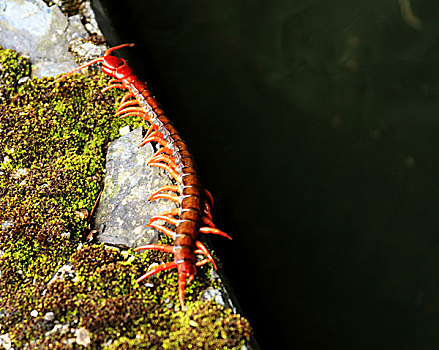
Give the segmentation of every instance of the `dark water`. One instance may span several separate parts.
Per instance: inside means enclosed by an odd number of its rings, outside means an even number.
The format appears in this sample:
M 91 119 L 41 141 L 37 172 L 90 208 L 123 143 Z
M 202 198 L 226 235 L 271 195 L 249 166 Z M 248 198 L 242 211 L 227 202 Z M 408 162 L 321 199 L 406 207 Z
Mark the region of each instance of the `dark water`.
M 328 1 L 230 1 L 138 1 L 130 0 L 116 4 L 104 1 L 113 30 L 101 16 L 101 24 L 113 43 L 136 42 L 136 48 L 122 53 L 150 85 L 196 156 L 204 182 L 216 199 L 215 223 L 234 237 L 233 242 L 214 241 L 245 314 L 254 325 L 258 341 L 264 349 L 434 349 L 439 343 L 439 1 L 411 1 L 412 15 L 407 7 L 408 0 Z

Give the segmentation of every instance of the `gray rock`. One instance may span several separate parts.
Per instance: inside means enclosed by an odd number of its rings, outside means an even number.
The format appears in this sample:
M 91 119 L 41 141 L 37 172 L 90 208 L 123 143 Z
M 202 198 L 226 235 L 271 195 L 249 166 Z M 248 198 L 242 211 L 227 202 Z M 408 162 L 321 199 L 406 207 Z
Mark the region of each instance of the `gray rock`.
M 72 55 L 68 51 L 69 41 L 87 38 L 88 34 L 81 22 L 79 15 L 73 16 L 66 18 L 57 6 L 48 7 L 43 0 L 0 0 L 0 45 L 6 48 L 13 49 L 25 56 L 31 57 L 31 61 L 33 65 L 33 76 L 39 77 L 46 76 L 53 76 L 65 72 L 70 71 L 77 67 Z
M 74 54 L 78 64 L 81 65 L 99 56 L 103 56 L 105 52 L 108 48 L 104 45 L 99 46 L 92 43 L 93 42 L 85 41 L 82 39 L 73 39 L 69 44 L 70 49 Z
M 64 34 L 68 42 L 78 39 L 83 39 L 87 37 L 88 33 L 83 25 L 81 21 L 81 15 L 78 14 L 78 15 L 67 17 L 68 25 Z
M 142 129 L 139 128 L 111 143 L 107 155 L 107 171 L 104 183 L 104 189 L 97 209 L 93 227 L 98 231 L 98 241 L 113 245 L 125 247 L 134 247 L 156 241 L 158 237 L 157 230 L 145 227 L 151 217 L 167 210 L 175 208 L 175 203 L 168 200 L 155 200 L 152 204 L 147 200 L 153 192 L 162 186 L 171 184 L 169 177 L 160 169 L 146 165 L 154 151 L 150 144 L 137 148 L 142 139 Z
M 91 6 L 91 2 L 90 0 L 81 1 L 81 2 L 79 10 L 85 23 L 85 27 L 89 33 L 94 34 L 101 36 L 103 36 L 103 35 L 99 28 L 98 23 L 97 23 L 95 14 Z

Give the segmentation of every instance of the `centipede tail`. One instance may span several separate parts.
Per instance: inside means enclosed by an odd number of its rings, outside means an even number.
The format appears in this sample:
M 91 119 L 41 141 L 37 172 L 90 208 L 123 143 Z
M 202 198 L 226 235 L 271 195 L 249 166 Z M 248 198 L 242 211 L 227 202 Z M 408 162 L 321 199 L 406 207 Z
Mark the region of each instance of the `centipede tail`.
M 176 268 L 178 272 L 178 283 L 180 306 L 184 309 L 185 284 L 193 280 L 196 273 L 196 267 L 210 262 L 216 270 L 216 264 L 207 249 L 198 239 L 199 233 L 210 234 L 216 234 L 231 239 L 229 235 L 216 228 L 212 220 L 211 209 L 214 202 L 212 195 L 202 187 L 192 154 L 149 90 L 146 83 L 140 80 L 134 73 L 125 60 L 111 55 L 113 51 L 126 46 L 130 47 L 135 44 L 124 44 L 108 49 L 103 56 L 94 59 L 57 79 L 57 81 L 80 70 L 93 64 L 100 63 L 103 72 L 112 78 L 107 87 L 102 90 L 104 92 L 114 88 L 128 90 L 122 98 L 115 114 L 122 118 L 129 116 L 138 116 L 149 123 L 149 128 L 139 148 L 149 143 L 154 143 L 158 149 L 147 163 L 149 166 L 163 169 L 168 173 L 174 184 L 159 188 L 150 196 L 148 200 L 166 199 L 177 203 L 178 208 L 167 211 L 153 217 L 148 221 L 148 226 L 156 229 L 175 241 L 173 246 L 154 244 L 150 244 L 138 247 L 134 251 L 151 250 L 157 250 L 174 255 L 174 261 L 155 267 L 139 278 L 138 283 L 159 272 Z M 196 255 L 202 255 L 205 259 L 197 261 Z M 165 223 L 175 228 L 170 228 L 160 223 Z

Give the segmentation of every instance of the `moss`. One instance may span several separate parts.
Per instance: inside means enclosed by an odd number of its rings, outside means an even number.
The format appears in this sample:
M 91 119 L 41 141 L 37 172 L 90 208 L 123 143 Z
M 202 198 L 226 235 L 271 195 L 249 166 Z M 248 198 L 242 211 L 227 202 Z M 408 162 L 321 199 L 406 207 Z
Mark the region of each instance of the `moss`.
M 88 225 L 85 213 L 90 212 L 101 189 L 107 143 L 117 137 L 119 129 L 125 125 L 137 126 L 142 124 L 132 118 L 120 120 L 114 116 L 114 105 L 123 92 L 114 91 L 103 94 L 99 91 L 108 84 L 108 79 L 99 73 L 87 77 L 76 75 L 54 84 L 53 78 L 29 79 L 20 85 L 18 81 L 30 73 L 29 63 L 12 51 L 0 49 L 0 59 L 3 68 L 1 77 L 3 84 L 0 105 L 0 225 L 0 334 L 8 334 L 14 347 L 66 349 L 83 348 L 75 342 L 75 329 L 86 328 L 90 336 L 90 348 L 97 349 L 135 348 L 162 349 L 178 348 L 225 349 L 239 348 L 249 336 L 250 326 L 246 320 L 214 303 L 199 301 L 200 292 L 213 284 L 209 277 L 209 266 L 199 267 L 196 279 L 186 289 L 187 312 L 179 311 L 176 271 L 162 272 L 147 280 L 154 287 L 139 286 L 136 281 L 151 265 L 170 261 L 171 255 L 153 250 L 143 254 L 120 250 L 102 245 L 84 244 L 83 237 Z
M 62 0 L 58 2 L 58 3 L 62 12 L 68 16 L 72 16 L 78 14 L 81 1 L 79 0 Z
M 196 302 L 184 313 L 175 316 L 176 322 L 172 324 L 171 331 L 168 337 L 163 343 L 163 349 L 233 349 L 242 346 L 245 340 L 249 338 L 250 334 L 250 328 L 247 320 L 240 316 L 232 314 L 232 310 L 223 308 L 222 306 L 212 302 Z
M 0 101 L 4 102 L 9 100 L 11 95 L 17 92 L 20 84 L 20 80 L 30 75 L 30 65 L 28 59 L 21 56 L 13 50 L 2 49 L 0 48 Z

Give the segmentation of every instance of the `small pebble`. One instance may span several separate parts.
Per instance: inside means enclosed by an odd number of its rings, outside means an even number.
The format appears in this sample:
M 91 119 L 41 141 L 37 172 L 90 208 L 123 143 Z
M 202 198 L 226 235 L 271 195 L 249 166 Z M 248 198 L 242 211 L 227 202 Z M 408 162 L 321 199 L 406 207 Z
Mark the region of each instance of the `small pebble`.
M 23 77 L 18 80 L 18 84 L 22 84 L 26 82 L 27 81 L 31 80 L 31 78 L 27 76 Z
M 55 317 L 54 313 L 52 312 L 47 312 L 44 316 L 44 320 L 49 321 L 53 321 Z
M 82 327 L 82 328 L 77 329 L 75 334 L 76 338 L 75 339 L 77 344 L 80 345 L 87 347 L 90 343 L 90 338 L 88 330 L 86 328 Z
M 61 235 L 61 236 L 67 238 L 68 240 L 71 236 L 71 235 L 69 231 L 64 231 L 66 232 L 62 232 Z
M 83 209 L 75 211 L 75 215 L 81 219 L 83 220 L 87 219 L 89 214 L 87 210 L 86 209 Z
M 38 311 L 36 310 L 32 310 L 30 314 L 32 317 L 37 317 L 38 315 Z
M 2 334 L 4 335 L 0 335 L 0 347 L 1 347 L 8 350 L 11 349 L 12 349 L 12 343 L 10 339 L 9 334 Z
M 225 306 L 225 302 L 222 294 L 220 290 L 219 289 L 215 289 L 211 287 L 208 287 L 203 293 L 201 299 L 204 301 L 209 300 L 213 300 L 217 303 L 223 306 Z
M 189 324 L 193 327 L 199 327 L 199 324 L 195 321 L 193 320 L 189 320 Z

